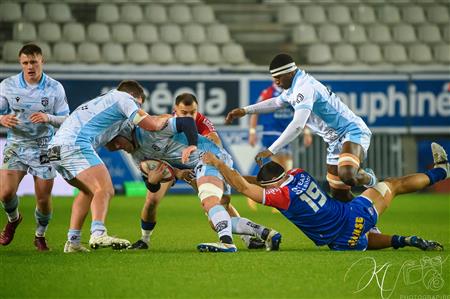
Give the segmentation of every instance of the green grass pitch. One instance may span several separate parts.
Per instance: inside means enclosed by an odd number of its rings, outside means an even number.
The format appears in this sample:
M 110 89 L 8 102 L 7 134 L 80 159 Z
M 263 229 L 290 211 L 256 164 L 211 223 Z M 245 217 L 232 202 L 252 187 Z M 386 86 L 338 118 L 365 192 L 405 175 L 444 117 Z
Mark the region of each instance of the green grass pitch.
M 448 195 L 417 194 L 399 197 L 379 220 L 379 227 L 384 233 L 417 234 L 426 238 L 440 241 L 446 249 L 442 252 L 425 252 L 412 248 L 363 252 L 332 252 L 325 248 L 318 248 L 281 215 L 272 213 L 270 208 L 259 206 L 257 211 L 250 210 L 243 196 L 233 196 L 233 203 L 244 216 L 262 224 L 276 229 L 284 235 L 280 252 L 252 251 L 245 249 L 240 239 L 235 238 L 239 251 L 235 254 L 198 253 L 195 248 L 198 243 L 216 241 L 216 234 L 211 230 L 195 196 L 173 195 L 166 197 L 159 208 L 158 224 L 152 237 L 151 250 L 116 252 L 108 248 L 86 254 L 63 254 L 63 247 L 66 237 L 72 198 L 54 198 L 54 216 L 47 235 L 52 251 L 45 253 L 38 253 L 32 244 L 34 228 L 34 198 L 26 197 L 21 199 L 20 210 L 24 218 L 11 245 L 0 248 L 0 298 L 259 298 L 450 298 L 450 260 L 448 251 L 450 247 L 450 199 Z M 107 225 L 110 234 L 136 241 L 140 237 L 139 214 L 144 199 L 117 196 L 111 202 Z M 88 242 L 90 221 L 87 220 L 83 232 L 83 241 Z M 0 221 L 2 228 L 7 218 L 2 214 Z

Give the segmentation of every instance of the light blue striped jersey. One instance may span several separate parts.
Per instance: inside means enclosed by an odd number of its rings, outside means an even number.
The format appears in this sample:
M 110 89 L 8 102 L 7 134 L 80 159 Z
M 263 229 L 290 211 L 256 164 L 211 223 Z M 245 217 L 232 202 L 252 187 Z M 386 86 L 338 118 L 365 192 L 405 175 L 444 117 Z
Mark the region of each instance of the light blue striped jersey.
M 92 147 L 96 148 L 105 144 L 117 135 L 124 123 L 129 120 L 132 121 L 139 108 L 138 104 L 132 96 L 125 92 L 115 90 L 111 90 L 110 92 L 93 99 L 81 105 L 67 118 L 51 141 L 51 145 L 77 145 L 83 147 Z
M 307 109 L 312 111 L 305 125 L 310 128 L 314 133 L 322 137 L 326 143 L 331 143 L 347 133 L 351 132 L 357 134 L 364 132 L 370 135 L 370 130 L 361 118 L 353 113 L 341 100 L 338 96 L 313 77 L 300 69 L 299 68 L 293 79 L 291 87 L 283 92 L 279 97 L 282 101 L 290 104 L 295 110 L 302 109 Z
M 202 135 L 198 135 L 197 151 L 193 152 L 186 164 L 181 164 L 182 151 L 188 147 L 188 142 L 184 133 L 177 133 L 175 121 L 176 117 L 169 119 L 168 124 L 163 130 L 159 131 L 150 132 L 137 127 L 135 131 L 135 136 L 138 146 L 137 150 L 131 154 L 136 164 L 138 164 L 142 161 L 150 159 L 157 159 L 166 161 L 173 166 L 181 169 L 186 168 L 193 168 L 199 163 L 201 156 L 204 152 L 209 151 L 215 154 L 218 154 L 225 150 L 220 148 L 210 140 Z M 130 126 L 119 134 L 131 139 L 130 134 L 131 131 Z M 123 132 L 128 130 L 128 133 Z
M 46 146 L 53 135 L 55 131 L 53 125 L 46 123 L 32 123 L 29 118 L 32 113 L 39 112 L 59 116 L 69 115 L 69 108 L 63 86 L 57 81 L 53 79 L 44 73 L 38 84 L 34 85 L 27 84 L 22 72 L 17 75 L 6 78 L 0 84 L 0 115 L 15 114 L 19 121 L 17 126 L 8 130 L 7 139 L 8 143 L 13 144 L 25 144 L 29 146 Z

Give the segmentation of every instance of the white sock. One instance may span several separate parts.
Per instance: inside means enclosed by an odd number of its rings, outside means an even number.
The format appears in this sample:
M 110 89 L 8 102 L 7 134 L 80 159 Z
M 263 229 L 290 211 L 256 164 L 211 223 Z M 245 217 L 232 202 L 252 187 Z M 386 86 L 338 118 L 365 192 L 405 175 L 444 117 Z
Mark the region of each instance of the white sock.
M 232 231 L 231 220 L 230 216 L 223 206 L 221 205 L 216 205 L 209 210 L 208 213 L 209 218 L 213 224 L 213 225 L 218 235 L 220 239 L 223 236 L 228 236 L 232 239 Z
M 256 236 L 260 238 L 263 231 L 266 227 L 257 224 L 246 218 L 238 217 L 232 217 L 231 220 L 233 233 L 237 234 L 244 235 Z
M 152 235 L 153 231 L 154 230 L 147 230 L 141 229 L 141 231 L 142 235 L 141 240 L 147 244 L 149 243 L 151 235 Z

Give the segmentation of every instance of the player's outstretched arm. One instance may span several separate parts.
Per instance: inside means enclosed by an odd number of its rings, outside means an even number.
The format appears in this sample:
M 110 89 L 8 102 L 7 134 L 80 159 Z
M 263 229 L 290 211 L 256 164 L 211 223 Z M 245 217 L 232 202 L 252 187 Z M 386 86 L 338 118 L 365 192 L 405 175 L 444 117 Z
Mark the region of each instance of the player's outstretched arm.
M 222 174 L 227 182 L 235 189 L 239 192 L 256 202 L 262 203 L 262 201 L 264 194 L 264 189 L 259 186 L 249 183 L 235 170 L 230 169 L 224 162 L 218 159 L 215 155 L 210 152 L 206 152 L 202 158 L 205 163 L 212 165 L 218 169 Z
M 167 123 L 168 119 L 173 116 L 171 116 L 166 114 L 157 116 L 147 114 L 144 110 L 140 109 L 136 112 L 136 113 L 133 119 L 133 123 L 138 126 L 145 130 L 150 131 L 157 131 L 163 129 Z

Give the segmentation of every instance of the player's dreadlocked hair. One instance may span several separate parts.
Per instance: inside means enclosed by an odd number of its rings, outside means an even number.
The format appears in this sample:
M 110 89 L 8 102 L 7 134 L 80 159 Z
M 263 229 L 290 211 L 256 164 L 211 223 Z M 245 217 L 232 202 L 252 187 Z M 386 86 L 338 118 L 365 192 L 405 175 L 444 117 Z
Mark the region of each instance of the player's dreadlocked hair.
M 183 105 L 189 106 L 193 104 L 195 102 L 197 105 L 198 103 L 198 102 L 195 96 L 196 95 L 194 95 L 190 93 L 183 93 L 179 95 L 178 95 L 175 100 L 175 104 L 178 105 L 181 103 L 185 104 Z
M 144 91 L 143 87 L 136 81 L 132 80 L 125 80 L 121 82 L 120 82 L 117 88 L 118 92 L 119 91 L 127 92 L 135 98 L 137 98 L 141 97 L 143 102 L 144 102 L 146 97 Z
M 276 182 L 282 179 L 285 175 L 285 171 L 283 167 L 279 164 L 273 161 L 270 161 L 262 166 L 257 175 L 257 182 L 262 186 L 271 184 Z
M 276 55 L 272 60 L 270 64 L 269 69 L 270 72 L 273 77 L 290 72 L 291 72 L 297 69 L 297 67 L 293 59 L 290 55 L 283 53 Z

